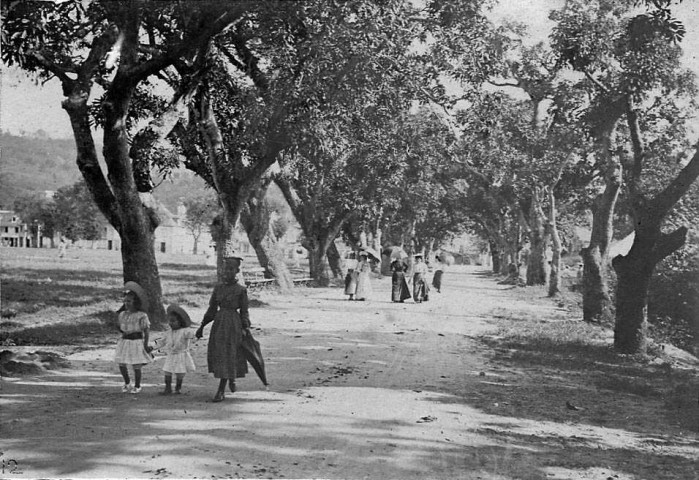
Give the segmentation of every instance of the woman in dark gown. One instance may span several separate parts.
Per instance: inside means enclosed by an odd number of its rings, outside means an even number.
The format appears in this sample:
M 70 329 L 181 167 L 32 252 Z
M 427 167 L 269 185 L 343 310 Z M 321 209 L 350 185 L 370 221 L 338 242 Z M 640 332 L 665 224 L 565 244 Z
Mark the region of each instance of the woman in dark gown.
M 391 263 L 392 277 L 392 302 L 404 302 L 404 300 L 410 298 L 411 296 L 405 277 L 405 273 L 408 267 L 402 260 L 396 259 Z
M 237 282 L 237 277 L 240 267 L 241 257 L 231 257 L 224 260 L 222 282 L 216 285 L 210 300 L 208 309 L 199 328 L 196 333 L 197 338 L 201 338 L 203 334 L 203 328 L 208 324 L 213 322 L 210 334 L 207 353 L 208 371 L 220 380 L 219 387 L 213 399 L 214 402 L 221 402 L 225 397 L 225 390 L 227 382 L 232 393 L 236 390 L 235 379 L 243 377 L 248 371 L 246 359 L 241 349 L 241 345 L 244 335 L 249 335 L 250 322 L 249 318 L 247 288 Z

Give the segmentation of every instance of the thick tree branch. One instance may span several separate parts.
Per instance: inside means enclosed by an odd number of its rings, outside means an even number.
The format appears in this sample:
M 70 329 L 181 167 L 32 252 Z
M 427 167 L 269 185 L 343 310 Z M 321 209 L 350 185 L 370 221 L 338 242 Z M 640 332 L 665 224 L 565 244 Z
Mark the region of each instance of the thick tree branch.
M 61 66 L 50 60 L 41 52 L 33 52 L 29 54 L 48 71 L 54 75 L 63 83 L 69 83 L 73 81 L 67 74 L 70 73 L 77 73 L 79 67 L 75 66 L 68 68 Z
M 658 194 L 651 202 L 651 209 L 664 217 L 689 189 L 699 176 L 699 144 L 693 157 L 689 162 L 663 191 Z
M 683 226 L 668 234 L 662 234 L 655 247 L 653 252 L 654 258 L 654 263 L 657 263 L 683 246 L 686 240 L 687 233 L 688 229 Z
M 139 82 L 171 65 L 177 60 L 185 56 L 189 53 L 201 49 L 204 45 L 208 44 L 213 36 L 221 32 L 236 22 L 248 7 L 248 2 L 231 3 L 225 11 L 221 12 L 220 8 L 216 8 L 216 4 L 207 4 L 214 7 L 209 13 L 208 18 L 204 18 L 201 23 L 207 26 L 190 36 L 183 38 L 180 44 L 163 54 L 155 56 L 148 60 L 131 68 L 129 74 L 135 81 Z
M 269 88 L 269 81 L 259 67 L 259 60 L 249 48 L 245 42 L 245 39 L 238 35 L 231 35 L 231 41 L 240 59 L 239 61 L 224 45 L 219 45 L 220 49 L 233 65 L 248 76 L 259 89 L 264 93 L 268 92 Z
M 629 127 L 633 151 L 633 163 L 631 171 L 631 185 L 628 185 L 634 195 L 638 192 L 639 183 L 641 180 L 641 175 L 646 155 L 646 151 L 641 132 L 637 111 L 633 104 L 632 100 L 629 95 L 627 99 L 627 122 Z

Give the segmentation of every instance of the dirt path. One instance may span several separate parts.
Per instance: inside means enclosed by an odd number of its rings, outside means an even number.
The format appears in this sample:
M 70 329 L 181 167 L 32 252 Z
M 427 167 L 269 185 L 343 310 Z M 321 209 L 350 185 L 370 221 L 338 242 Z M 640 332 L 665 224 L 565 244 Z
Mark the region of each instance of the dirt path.
M 69 355 L 72 367 L 33 377 L 3 379 L 0 391 L 2 454 L 5 477 L 162 478 L 468 478 L 497 479 L 522 478 L 628 479 L 640 477 L 625 473 L 622 459 L 654 452 L 671 461 L 689 462 L 699 459 L 697 438 L 665 445 L 636 433 L 569 421 L 541 421 L 514 415 L 508 406 L 500 414 L 488 393 L 514 375 L 489 361 L 493 353 L 477 337 L 496 333 L 491 318 L 506 311 L 552 317 L 563 314 L 554 306 L 521 301 L 476 268 L 458 267 L 445 274 L 444 294 L 433 294 L 430 302 L 418 305 L 390 303 L 390 279 L 375 281 L 373 302 L 346 302 L 340 289 L 303 289 L 298 297 L 261 294 L 265 305 L 250 312 L 266 358 L 270 385 L 267 391 L 253 374 L 238 382 L 239 391 L 220 404 L 209 402 L 217 382 L 206 373 L 206 340 L 201 340 L 193 347 L 198 371 L 186 377 L 183 396 L 160 397 L 162 357 L 144 370 L 145 388 L 139 396 L 120 393 L 121 378 L 111 362 L 112 349 L 83 350 Z M 192 317 L 200 320 L 204 310 L 191 309 Z

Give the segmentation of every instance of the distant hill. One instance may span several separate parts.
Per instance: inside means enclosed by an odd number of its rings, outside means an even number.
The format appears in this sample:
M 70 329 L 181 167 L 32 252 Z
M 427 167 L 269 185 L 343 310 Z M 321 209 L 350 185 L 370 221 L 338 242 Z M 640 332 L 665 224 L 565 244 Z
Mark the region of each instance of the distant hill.
M 0 209 L 12 209 L 15 199 L 20 195 L 58 189 L 75 183 L 82 178 L 75 161 L 76 157 L 75 145 L 73 139 L 49 139 L 44 132 L 40 131 L 31 136 L 19 136 L 0 131 Z M 153 195 L 172 213 L 176 213 L 179 202 L 188 196 L 212 190 L 207 188 L 205 182 L 189 170 L 180 169 L 175 171 L 165 180 L 155 178 L 156 187 Z M 271 186 L 268 196 L 279 203 L 286 204 L 282 194 L 276 186 Z
M 61 187 L 73 184 L 80 178 L 80 173 L 75 162 L 76 152 L 74 141 L 70 139 L 53 139 L 39 133 L 32 136 L 18 136 L 0 132 L 0 208 L 11 208 L 16 197 L 23 194 L 48 190 L 56 190 Z
M 12 209 L 15 199 L 20 195 L 58 189 L 75 183 L 82 178 L 76 163 L 76 150 L 74 140 L 48 138 L 44 132 L 40 131 L 30 136 L 19 136 L 0 131 L 0 209 Z M 154 192 L 155 197 L 169 210 L 175 214 L 180 199 L 193 193 L 205 190 L 205 182 L 191 172 L 183 169 L 173 173 L 170 178 L 159 183 Z

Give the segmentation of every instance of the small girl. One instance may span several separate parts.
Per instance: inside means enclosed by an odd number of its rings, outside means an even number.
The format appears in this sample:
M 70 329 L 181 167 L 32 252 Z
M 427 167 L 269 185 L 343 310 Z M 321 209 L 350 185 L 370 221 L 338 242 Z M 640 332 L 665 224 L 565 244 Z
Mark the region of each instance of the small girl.
M 196 368 L 192 357 L 189 350 L 190 346 L 190 340 L 195 337 L 195 331 L 189 328 L 192 324 L 191 320 L 186 311 L 176 304 L 170 304 L 167 309 L 167 318 L 170 329 L 166 334 L 164 347 L 168 354 L 163 369 L 165 376 L 165 388 L 162 394 L 167 395 L 172 394 L 172 378 L 173 372 L 176 376 L 175 394 L 180 394 L 184 376 L 188 372 L 193 372 Z
M 135 282 L 125 282 L 124 289 L 124 306 L 118 317 L 120 331 L 123 333 L 117 344 L 115 356 L 115 361 L 118 365 L 124 381 L 121 392 L 136 394 L 141 392 L 141 367 L 153 360 L 150 352 L 153 348 L 149 346 L 149 333 L 150 323 L 146 312 L 148 302 L 145 290 Z M 134 371 L 135 383 L 133 388 L 131 387 L 128 366 L 131 365 Z

